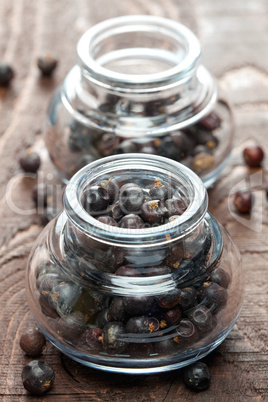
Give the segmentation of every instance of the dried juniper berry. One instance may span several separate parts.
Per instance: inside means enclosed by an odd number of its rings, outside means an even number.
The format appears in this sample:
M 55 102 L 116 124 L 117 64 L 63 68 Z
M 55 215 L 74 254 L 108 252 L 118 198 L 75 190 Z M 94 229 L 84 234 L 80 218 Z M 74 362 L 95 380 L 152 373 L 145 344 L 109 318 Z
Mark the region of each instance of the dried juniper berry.
M 114 353 L 118 353 L 122 352 L 126 349 L 127 345 L 126 341 L 122 338 L 124 335 L 126 331 L 125 330 L 125 325 L 120 322 L 110 322 L 105 325 L 103 329 L 103 340 L 102 340 L 104 348 L 109 352 Z
M 143 269 L 141 269 L 141 272 L 147 276 L 168 275 L 167 274 L 171 273 L 171 268 L 165 265 L 159 265 L 161 266 L 157 266 L 147 267 Z
M 119 226 L 123 228 L 134 229 L 140 229 L 144 227 L 144 222 L 141 218 L 140 216 L 133 214 L 130 214 L 123 216 L 119 223 Z
M 149 190 L 149 194 L 152 199 L 155 200 L 165 201 L 167 198 L 172 196 L 172 189 L 169 188 L 165 185 L 158 179 L 155 179 L 154 186 Z
M 138 186 L 135 184 L 131 183 L 127 183 L 120 188 L 119 197 L 119 204 L 121 209 L 125 214 L 136 213 L 136 214 L 140 212 L 141 207 L 144 201 L 144 193 L 142 189 Z
M 220 127 L 221 125 L 221 119 L 219 115 L 214 111 L 211 112 L 200 120 L 199 123 L 201 126 L 209 130 L 214 130 Z
M 40 71 L 43 76 L 49 77 L 52 75 L 58 64 L 58 60 L 53 57 L 49 55 L 44 55 L 46 56 L 42 56 L 38 57 L 37 61 L 37 65 Z
M 82 313 L 78 311 L 75 311 L 70 314 L 59 319 L 57 325 L 57 333 L 62 337 L 67 340 L 72 341 L 81 335 L 85 329 L 86 325 L 85 317 Z
M 141 275 L 140 271 L 135 268 L 127 266 L 122 266 L 118 268 L 115 274 L 115 275 L 120 276 L 136 277 L 141 276 Z
M 143 314 L 146 314 L 151 313 L 154 303 L 154 297 L 152 296 L 140 296 L 132 297 L 126 296 L 124 297 L 123 298 L 123 302 L 125 310 L 126 313 L 132 316 L 139 316 Z
M 81 294 L 82 288 L 73 282 L 61 282 L 52 288 L 51 294 L 51 298 L 54 305 L 59 315 L 63 315 L 70 314 L 74 306 L 78 300 Z
M 145 222 L 147 222 L 152 225 L 160 225 L 165 223 L 165 218 L 167 217 L 168 211 L 163 202 L 159 200 L 152 200 L 147 202 L 146 202 L 142 205 L 141 212 L 141 216 Z
M 119 188 L 115 181 L 111 179 L 107 179 L 109 180 L 103 180 L 97 183 L 97 186 L 99 186 L 106 190 L 107 192 L 108 198 L 108 202 L 111 203 L 116 202 L 118 198 L 119 192 Z
M 211 281 L 216 283 L 222 287 L 226 289 L 227 289 L 231 281 L 231 278 L 229 274 L 224 270 L 221 268 L 219 267 L 217 268 L 211 272 L 210 277 L 210 279 Z
M 78 341 L 79 345 L 83 348 L 91 351 L 96 353 L 97 352 L 102 348 L 102 337 L 103 333 L 102 329 L 98 328 L 89 328 L 84 331 L 80 337 Z
M 97 327 L 102 328 L 109 322 L 110 322 L 108 315 L 108 308 L 101 310 L 97 315 L 95 324 L 96 324 Z
M 161 143 L 158 149 L 158 151 L 160 155 L 174 160 L 180 162 L 182 158 L 182 151 L 178 147 L 174 141 L 170 136 L 165 136 L 161 141 Z
M 137 333 L 142 334 L 151 333 L 155 332 L 159 330 L 159 322 L 157 318 L 144 316 L 140 316 L 138 317 L 133 317 L 128 320 L 125 328 L 127 333 Z
M 109 210 L 110 210 L 111 217 L 117 221 L 119 221 L 124 215 L 124 213 L 120 207 L 119 202 L 118 200 L 117 202 L 116 202 L 110 206 Z
M 170 217 L 176 215 L 182 215 L 185 211 L 187 208 L 183 200 L 176 198 L 170 198 L 165 201 L 165 205 L 167 209 L 167 215 Z
M 46 346 L 46 339 L 42 332 L 38 329 L 38 328 L 34 327 L 33 328 L 29 328 L 25 333 L 23 333 L 20 339 L 20 346 L 23 351 L 29 356 L 30 356 L 34 357 L 39 355 L 45 350 Z
M 194 324 L 189 320 L 184 318 L 185 319 L 182 319 L 177 327 L 175 332 L 176 334 L 174 338 L 174 340 L 177 344 L 178 345 L 184 347 L 184 346 L 194 344 L 198 339 L 198 333 L 196 328 Z
M 39 156 L 37 153 L 30 150 L 28 150 L 20 157 L 19 162 L 21 169 L 27 173 L 36 173 L 40 167 L 41 163 L 41 161 Z
M 124 306 L 124 302 L 122 297 L 118 296 L 113 298 L 109 307 L 108 308 L 108 313 L 107 317 L 109 321 L 117 321 L 124 322 L 125 320 L 126 315 Z
M 170 326 L 178 324 L 180 322 L 182 314 L 180 309 L 177 305 L 176 307 L 169 309 L 168 309 L 162 313 L 161 318 L 161 320 L 165 322 L 167 326 Z
M 264 157 L 264 153 L 263 149 L 258 145 L 256 144 L 251 144 L 247 146 L 246 146 L 243 151 L 243 157 L 246 163 L 249 167 L 260 167 Z
M 205 390 L 209 387 L 211 379 L 211 376 L 208 368 L 206 364 L 202 362 L 198 362 L 189 366 L 184 369 L 183 377 L 185 385 L 190 389 L 197 392 Z
M 179 305 L 182 310 L 186 310 L 191 308 L 195 306 L 197 302 L 197 293 L 194 287 L 186 287 L 181 289 L 180 299 L 179 301 Z
M 210 308 L 210 311 L 216 312 L 216 311 L 225 306 L 227 301 L 228 295 L 228 293 L 226 289 L 213 282 L 204 282 L 202 286 L 200 286 L 198 290 L 199 298 L 201 298 L 203 304 Z
M 3 63 L 0 62 L 0 86 L 3 87 L 7 87 L 10 83 L 14 77 L 14 73 L 13 68 L 9 65 L 5 63 L 1 62 Z
M 248 213 L 251 211 L 253 203 L 254 198 L 252 192 L 249 190 L 245 190 L 241 191 L 237 191 L 234 195 L 233 202 L 237 210 L 241 213 Z
M 110 197 L 107 190 L 101 186 L 99 185 L 94 185 L 92 186 L 87 188 L 84 193 L 83 196 L 83 205 L 85 209 L 89 214 L 94 215 L 102 213 L 106 210 L 107 206 L 108 206 Z
M 181 292 L 181 290 L 179 289 L 174 289 L 170 291 L 170 292 L 163 296 L 158 296 L 157 298 L 157 302 L 160 307 L 165 309 L 172 308 L 178 304 L 180 300 Z
M 46 362 L 42 360 L 33 360 L 23 368 L 22 375 L 22 381 L 25 389 L 32 394 L 39 395 L 43 395 L 51 389 L 54 382 L 55 377 L 53 369 Z
M 201 335 L 205 334 L 209 332 L 213 329 L 214 324 L 214 320 L 213 319 L 212 314 L 208 308 L 206 306 L 202 305 L 198 305 L 186 313 L 189 319 L 194 325 L 197 329 L 198 331 Z

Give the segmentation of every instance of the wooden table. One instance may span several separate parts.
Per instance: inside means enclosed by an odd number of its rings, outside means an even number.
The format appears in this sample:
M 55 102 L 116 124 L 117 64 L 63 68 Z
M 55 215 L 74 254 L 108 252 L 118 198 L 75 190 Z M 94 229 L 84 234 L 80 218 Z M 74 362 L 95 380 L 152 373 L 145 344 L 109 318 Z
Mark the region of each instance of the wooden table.
M 246 177 L 253 179 L 254 184 L 267 185 L 268 147 L 268 2 L 264 0 L 204 0 L 200 1 L 164 0 L 94 0 L 58 1 L 44 0 L 0 0 L 0 58 L 11 63 L 16 71 L 16 76 L 9 90 L 0 89 L 0 325 L 0 400 L 13 402 L 33 400 L 110 401 L 264 401 L 268 399 L 268 204 L 263 191 L 255 190 L 255 202 L 250 222 L 239 221 L 236 215 L 229 211 L 228 197 L 234 186 Z M 229 231 L 242 253 L 245 277 L 245 296 L 244 305 L 240 318 L 231 333 L 221 346 L 206 359 L 213 377 L 209 390 L 197 395 L 184 387 L 180 371 L 148 376 L 129 376 L 107 374 L 82 367 L 65 357 L 50 344 L 42 356 L 55 369 L 56 379 L 52 390 L 42 398 L 30 397 L 23 387 L 21 380 L 21 370 L 31 359 L 25 356 L 19 346 L 20 335 L 32 320 L 26 299 L 24 283 L 26 261 L 33 242 L 42 229 L 39 216 L 33 211 L 23 216 L 13 211 L 5 198 L 12 184 L 13 203 L 19 208 L 34 208 L 31 193 L 34 181 L 21 178 L 18 163 L 18 157 L 22 150 L 30 146 L 35 147 L 43 158 L 41 174 L 55 173 L 46 156 L 42 140 L 46 108 L 52 93 L 76 60 L 75 52 L 76 42 L 83 32 L 94 24 L 104 19 L 127 14 L 150 14 L 167 17 L 183 22 L 195 32 L 201 41 L 203 49 L 203 62 L 227 89 L 234 108 L 236 124 L 236 136 L 232 157 L 220 180 L 210 192 L 210 210 Z M 266 150 L 266 157 L 263 169 L 249 170 L 242 161 L 241 150 L 249 138 L 256 138 Z M 36 65 L 37 56 L 48 52 L 55 55 L 61 61 L 53 79 L 40 78 Z

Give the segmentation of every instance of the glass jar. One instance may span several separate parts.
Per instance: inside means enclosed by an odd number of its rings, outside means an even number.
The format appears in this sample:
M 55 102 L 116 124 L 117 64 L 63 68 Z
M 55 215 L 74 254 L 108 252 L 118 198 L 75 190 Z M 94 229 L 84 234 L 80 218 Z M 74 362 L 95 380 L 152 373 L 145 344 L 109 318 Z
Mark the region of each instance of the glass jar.
M 228 234 L 207 211 L 207 193 L 203 184 L 196 174 L 183 165 L 170 159 L 152 155 L 130 154 L 112 156 L 96 161 L 80 170 L 69 182 L 65 191 L 63 212 L 46 226 L 32 250 L 29 260 L 27 274 L 27 294 L 30 306 L 39 326 L 48 339 L 67 356 L 83 364 L 105 370 L 126 373 L 151 373 L 176 369 L 202 358 L 220 344 L 229 333 L 237 319 L 241 308 L 243 289 L 240 254 Z M 157 203 L 155 199 L 151 200 L 152 191 L 159 191 L 159 187 L 168 189 L 164 196 L 158 197 L 166 208 L 164 220 L 148 224 L 141 228 L 122 227 L 123 217 L 117 217 L 118 225 L 112 226 L 101 220 L 100 215 L 115 219 L 114 206 L 118 201 L 121 208 L 125 199 L 122 187 L 128 188 L 134 185 L 142 190 L 144 203 Z M 91 212 L 87 209 L 88 195 L 96 188 L 108 189 L 108 185 L 110 190 L 109 202 L 98 212 L 92 207 L 96 198 L 92 197 Z M 140 211 L 131 212 L 140 220 L 144 210 L 143 204 Z M 170 208 L 170 200 L 180 206 L 180 210 Z
M 109 155 L 129 153 L 146 153 L 164 156 L 182 163 L 194 170 L 202 179 L 207 188 L 214 183 L 224 166 L 230 153 L 234 128 L 231 110 L 225 98 L 208 70 L 200 64 L 201 48 L 196 36 L 186 27 L 172 20 L 150 16 L 124 16 L 102 22 L 90 29 L 82 36 L 77 45 L 78 63 L 68 74 L 51 101 L 48 112 L 48 123 L 45 140 L 52 161 L 65 182 L 69 180 L 75 172 L 90 162 Z

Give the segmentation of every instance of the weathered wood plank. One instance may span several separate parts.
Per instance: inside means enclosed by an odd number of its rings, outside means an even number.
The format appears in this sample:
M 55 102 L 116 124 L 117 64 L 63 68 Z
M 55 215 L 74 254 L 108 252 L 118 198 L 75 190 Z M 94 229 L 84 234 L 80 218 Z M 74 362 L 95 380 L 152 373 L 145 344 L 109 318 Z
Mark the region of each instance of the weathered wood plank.
M 206 359 L 212 374 L 212 381 L 210 390 L 196 395 L 184 387 L 180 372 L 138 377 L 102 373 L 84 367 L 63 356 L 50 344 L 45 351 L 43 357 L 55 370 L 56 380 L 52 390 L 43 399 L 49 400 L 100 401 L 170 401 L 182 400 L 205 401 L 268 401 L 267 341 L 268 315 L 268 224 L 267 203 L 263 193 L 256 191 L 253 217 L 262 217 L 261 224 L 252 224 L 248 227 L 229 209 L 228 200 L 233 188 L 246 177 L 254 177 L 264 185 L 268 183 L 268 157 L 262 170 L 252 171 L 244 166 L 240 152 L 248 139 L 257 138 L 263 145 L 268 156 L 267 124 L 268 120 L 268 55 L 267 51 L 268 35 L 268 4 L 266 0 L 197 1 L 168 0 L 126 1 L 94 0 L 60 1 L 0 0 L 0 58 L 11 63 L 16 71 L 16 77 L 9 89 L 0 89 L 0 330 L 0 400 L 11 402 L 42 400 L 28 396 L 21 383 L 21 370 L 30 359 L 23 355 L 18 343 L 21 333 L 33 320 L 28 309 L 24 287 L 25 267 L 30 248 L 41 229 L 39 216 L 33 211 L 23 217 L 15 212 L 6 199 L 8 185 L 15 179 L 11 198 L 18 209 L 33 208 L 31 192 L 36 180 L 19 178 L 18 155 L 28 146 L 34 146 L 42 156 L 42 174 L 52 173 L 55 177 L 54 182 L 59 182 L 47 158 L 42 139 L 45 112 L 52 93 L 76 60 L 75 51 L 76 42 L 82 33 L 92 25 L 107 18 L 128 14 L 151 14 L 172 18 L 186 24 L 197 34 L 202 43 L 204 64 L 219 78 L 233 103 L 236 123 L 235 148 L 229 163 L 220 180 L 210 192 L 210 210 L 229 231 L 243 255 L 245 279 L 245 302 L 240 318 L 225 342 Z M 36 65 L 36 56 L 47 52 L 54 54 L 61 61 L 53 79 L 40 78 Z

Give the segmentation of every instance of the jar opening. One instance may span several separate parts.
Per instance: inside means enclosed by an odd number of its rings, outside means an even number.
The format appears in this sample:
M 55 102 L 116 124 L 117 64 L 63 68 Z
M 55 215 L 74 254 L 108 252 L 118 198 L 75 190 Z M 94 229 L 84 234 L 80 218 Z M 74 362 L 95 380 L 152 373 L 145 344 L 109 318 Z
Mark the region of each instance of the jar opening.
M 82 169 L 72 178 L 67 186 L 65 193 L 64 200 L 65 209 L 69 217 L 78 230 L 82 231 L 84 235 L 96 238 L 107 243 L 114 244 L 127 244 L 136 247 L 138 243 L 142 247 L 146 247 L 150 244 L 164 244 L 188 236 L 202 221 L 207 210 L 207 193 L 201 180 L 189 169 L 178 163 L 163 157 L 147 155 L 133 154 L 117 155 L 93 162 Z M 173 186 L 177 186 L 187 201 L 187 208 L 185 212 L 176 219 L 162 225 L 147 228 L 137 229 L 129 229 L 118 227 L 110 226 L 100 222 L 88 213 L 84 208 L 82 202 L 84 191 L 89 185 L 111 177 L 111 176 L 119 178 L 123 182 L 128 176 L 132 181 L 134 177 L 142 183 L 152 181 L 157 177 L 167 181 Z
M 89 30 L 83 35 L 78 43 L 77 50 L 80 63 L 92 78 L 104 83 L 119 85 L 125 84 L 148 85 L 163 81 L 167 84 L 178 80 L 195 71 L 200 57 L 201 51 L 199 42 L 193 33 L 186 27 L 174 21 L 159 17 L 139 16 L 125 16 L 107 20 L 98 24 Z

